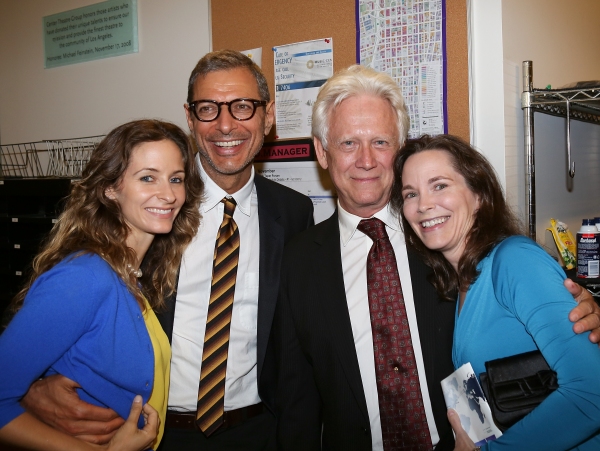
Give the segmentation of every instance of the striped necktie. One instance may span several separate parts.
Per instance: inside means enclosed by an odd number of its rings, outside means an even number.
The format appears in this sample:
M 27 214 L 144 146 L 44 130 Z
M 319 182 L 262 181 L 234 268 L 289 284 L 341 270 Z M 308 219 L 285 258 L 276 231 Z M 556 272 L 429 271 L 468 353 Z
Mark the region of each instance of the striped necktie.
M 240 241 L 238 228 L 233 218 L 236 203 L 234 199 L 225 197 L 222 201 L 224 205 L 224 216 L 216 238 L 216 242 L 214 254 L 212 280 L 205 335 L 198 397 L 197 424 L 207 437 L 214 432 L 223 424 L 225 381 L 232 309 L 234 296 L 238 262 Z

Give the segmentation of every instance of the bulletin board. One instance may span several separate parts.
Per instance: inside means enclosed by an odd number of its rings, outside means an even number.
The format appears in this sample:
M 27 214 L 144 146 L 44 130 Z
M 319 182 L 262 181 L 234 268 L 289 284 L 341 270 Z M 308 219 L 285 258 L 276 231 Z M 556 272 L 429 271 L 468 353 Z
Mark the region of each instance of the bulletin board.
M 274 70 L 271 49 L 276 46 L 322 38 L 333 38 L 334 72 L 357 62 L 356 61 L 356 27 L 355 2 L 351 0 L 330 0 L 325 2 L 321 0 L 264 0 L 257 2 L 242 0 L 219 0 L 211 2 L 212 34 L 212 50 L 226 49 L 245 50 L 259 47 L 263 48 L 262 68 L 268 80 L 270 92 L 274 93 Z M 467 13 L 466 0 L 446 0 L 447 95 L 448 113 L 447 119 L 449 132 L 470 141 L 469 124 L 468 50 L 467 45 Z M 266 141 L 273 141 L 276 130 L 272 130 Z

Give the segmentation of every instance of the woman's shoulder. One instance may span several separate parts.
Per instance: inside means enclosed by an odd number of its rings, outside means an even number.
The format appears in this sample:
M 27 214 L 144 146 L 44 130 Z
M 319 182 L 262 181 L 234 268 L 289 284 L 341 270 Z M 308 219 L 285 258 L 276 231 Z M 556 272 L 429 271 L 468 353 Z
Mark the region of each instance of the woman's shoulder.
M 544 252 L 542 248 L 533 240 L 523 235 L 515 235 L 506 238 L 494 248 L 495 258 L 513 257 L 520 254 L 527 254 L 533 251 L 537 253 L 540 251 Z
M 109 264 L 100 256 L 95 253 L 82 251 L 73 253 L 67 256 L 57 264 L 41 276 L 42 278 L 68 277 L 72 283 L 75 283 L 88 281 L 92 278 L 97 281 L 108 280 L 112 280 L 116 274 Z
M 82 251 L 78 251 L 67 256 L 56 265 L 56 267 L 62 267 L 76 269 L 102 271 L 112 270 L 109 264 L 99 255 L 93 252 Z
M 520 235 L 517 235 L 506 238 L 494 248 L 493 262 L 495 269 L 503 272 L 508 270 L 520 272 L 524 271 L 529 272 L 533 269 L 542 270 L 542 268 L 552 268 L 556 270 L 560 269 L 557 262 L 541 246 L 531 239 L 525 236 Z

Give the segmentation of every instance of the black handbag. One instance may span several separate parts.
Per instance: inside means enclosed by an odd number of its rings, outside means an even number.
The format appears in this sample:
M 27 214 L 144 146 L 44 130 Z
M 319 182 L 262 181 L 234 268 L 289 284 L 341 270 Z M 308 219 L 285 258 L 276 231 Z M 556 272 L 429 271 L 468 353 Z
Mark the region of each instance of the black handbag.
M 490 406 L 494 422 L 500 430 L 504 431 L 524 417 L 543 401 L 548 395 L 558 388 L 557 377 L 556 373 L 550 369 L 540 351 L 532 351 L 508 357 L 485 362 L 486 372 L 480 374 L 480 383 Z

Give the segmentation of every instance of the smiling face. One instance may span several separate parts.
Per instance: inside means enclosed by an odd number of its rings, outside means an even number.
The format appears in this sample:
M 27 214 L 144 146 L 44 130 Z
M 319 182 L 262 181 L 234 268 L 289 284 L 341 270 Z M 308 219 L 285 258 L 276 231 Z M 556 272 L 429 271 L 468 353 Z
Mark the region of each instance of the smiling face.
M 365 218 L 370 217 L 384 207 L 388 202 L 393 181 L 393 161 L 399 146 L 399 136 L 396 113 L 388 101 L 372 95 L 360 95 L 345 99 L 334 109 L 329 118 L 328 149 L 324 149 L 319 139 L 315 137 L 315 148 L 319 162 L 324 169 L 328 169 L 337 191 L 340 204 L 349 213 Z
M 140 261 L 151 243 L 155 234 L 162 234 L 170 232 L 174 221 L 185 200 L 184 173 L 184 164 L 181 151 L 175 143 L 169 140 L 162 140 L 155 142 L 146 142 L 139 145 L 133 150 L 127 167 L 117 187 L 108 189 L 105 195 L 119 203 L 124 219 L 131 230 L 127 238 L 127 245 L 135 250 Z
M 244 121 L 238 121 L 231 116 L 226 106 L 221 106 L 221 112 L 216 120 L 209 122 L 198 121 L 189 110 L 185 108 L 188 125 L 198 145 L 202 166 L 206 172 L 221 188 L 230 193 L 237 192 L 248 180 L 251 173 L 251 163 L 262 146 L 265 135 L 269 133 L 274 119 L 273 103 L 271 100 L 265 107 L 259 106 L 251 119 Z M 209 72 L 205 77 L 200 76 L 195 80 L 193 100 L 211 100 L 220 102 L 243 98 L 261 100 L 257 82 L 251 72 L 245 68 Z
M 452 158 L 448 152 L 441 150 L 426 150 L 408 157 L 403 168 L 402 177 L 403 215 L 427 248 L 440 251 L 456 270 L 465 248 L 467 237 L 474 222 L 474 216 L 479 206 L 479 197 L 471 191 L 462 175 L 454 169 Z

